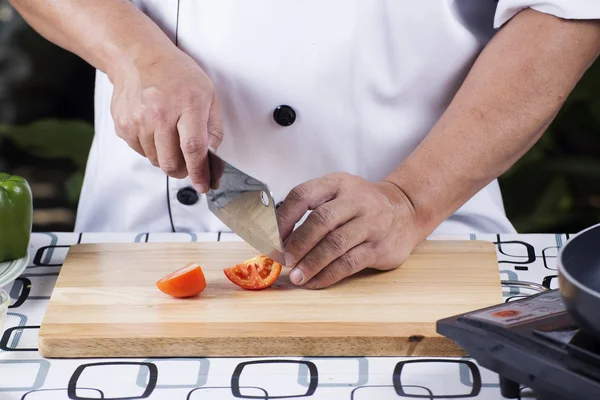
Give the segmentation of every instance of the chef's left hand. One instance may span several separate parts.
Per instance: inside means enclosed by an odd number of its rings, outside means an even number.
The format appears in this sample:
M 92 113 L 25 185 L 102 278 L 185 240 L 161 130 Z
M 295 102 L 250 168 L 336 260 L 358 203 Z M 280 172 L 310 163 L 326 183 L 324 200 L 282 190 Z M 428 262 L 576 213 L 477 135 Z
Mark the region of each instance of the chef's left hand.
M 423 238 L 417 225 L 416 212 L 409 199 L 399 187 L 389 182 L 370 182 L 359 177 L 344 173 L 336 173 L 303 183 L 292 190 L 278 210 L 278 215 L 288 264 L 293 267 L 289 275 L 292 283 L 311 289 L 324 288 L 366 268 L 389 270 L 400 266 Z M 313 210 L 304 222 L 293 232 L 294 226 L 308 210 Z

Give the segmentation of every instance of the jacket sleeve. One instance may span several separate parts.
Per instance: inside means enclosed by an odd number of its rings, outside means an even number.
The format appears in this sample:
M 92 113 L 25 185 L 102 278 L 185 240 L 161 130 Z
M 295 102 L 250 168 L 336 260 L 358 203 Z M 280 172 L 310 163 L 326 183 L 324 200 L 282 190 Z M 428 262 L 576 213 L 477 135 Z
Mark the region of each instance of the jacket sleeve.
M 498 0 L 498 5 L 496 11 L 494 22 L 494 27 L 499 28 L 503 25 L 519 12 L 524 9 L 530 8 L 540 12 L 550 14 L 560 18 L 569 19 L 600 19 L 600 0 Z

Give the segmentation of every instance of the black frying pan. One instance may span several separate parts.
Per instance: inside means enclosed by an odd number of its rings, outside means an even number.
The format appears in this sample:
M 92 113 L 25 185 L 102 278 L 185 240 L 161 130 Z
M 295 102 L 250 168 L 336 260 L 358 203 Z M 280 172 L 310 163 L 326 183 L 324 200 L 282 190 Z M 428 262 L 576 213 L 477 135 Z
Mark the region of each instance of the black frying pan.
M 600 338 L 600 223 L 582 231 L 566 242 L 559 252 L 557 262 L 558 269 L 559 289 L 566 307 L 573 320 L 581 329 L 594 337 Z

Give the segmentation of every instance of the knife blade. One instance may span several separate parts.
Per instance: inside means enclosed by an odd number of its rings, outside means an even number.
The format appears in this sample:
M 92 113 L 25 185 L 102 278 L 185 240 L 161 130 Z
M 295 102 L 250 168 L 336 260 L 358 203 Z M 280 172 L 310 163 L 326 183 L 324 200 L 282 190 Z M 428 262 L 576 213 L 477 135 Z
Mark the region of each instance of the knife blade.
M 206 195 L 209 210 L 228 227 L 254 248 L 280 264 L 286 265 L 282 240 L 279 228 L 274 199 L 268 185 L 238 169 L 209 149 L 208 155 L 211 174 L 211 188 Z

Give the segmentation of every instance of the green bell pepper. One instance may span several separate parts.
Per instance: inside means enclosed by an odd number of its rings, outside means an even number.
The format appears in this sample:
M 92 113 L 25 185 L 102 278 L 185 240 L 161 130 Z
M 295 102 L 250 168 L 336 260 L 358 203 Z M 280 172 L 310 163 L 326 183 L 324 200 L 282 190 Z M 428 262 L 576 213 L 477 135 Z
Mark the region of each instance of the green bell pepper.
M 30 240 L 32 227 L 33 209 L 32 196 L 30 187 L 28 183 L 24 178 L 17 176 L 13 176 L 6 173 L 0 173 L 0 262 L 10 261 L 26 256 L 28 247 Z

